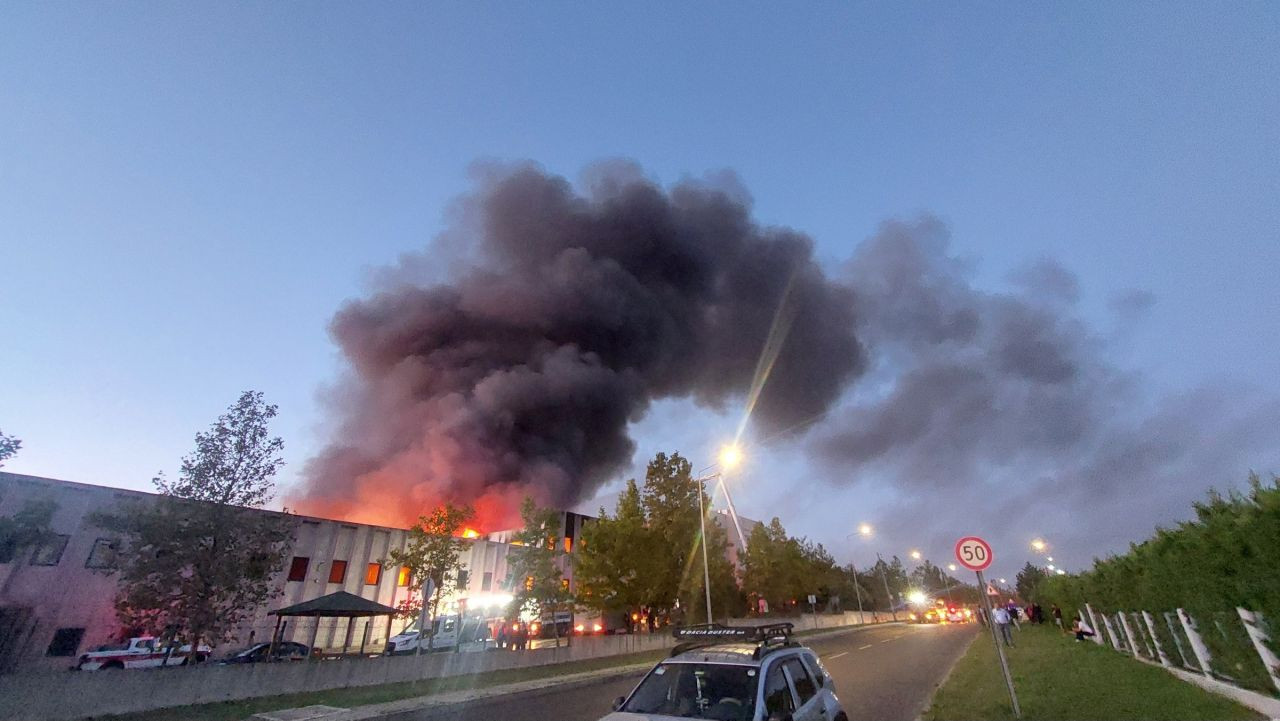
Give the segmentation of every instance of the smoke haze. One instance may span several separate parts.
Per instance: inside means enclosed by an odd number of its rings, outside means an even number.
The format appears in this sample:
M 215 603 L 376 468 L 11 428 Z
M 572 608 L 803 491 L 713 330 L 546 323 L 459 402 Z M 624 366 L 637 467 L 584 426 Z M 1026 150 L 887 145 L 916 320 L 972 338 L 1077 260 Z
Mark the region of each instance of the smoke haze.
M 1007 291 L 975 287 L 973 263 L 950 253 L 948 228 L 936 218 L 886 223 L 833 273 L 818 265 L 808 236 L 754 222 L 748 195 L 731 175 L 661 188 L 628 163 L 591 167 L 578 185 L 530 166 L 487 170 L 457 205 L 450 226 L 429 248 L 383 273 L 374 294 L 345 304 L 331 324 L 349 371 L 330 396 L 337 429 L 329 446 L 306 466 L 307 486 L 290 502 L 304 512 L 392 524 L 406 523 L 442 500 L 476 504 L 483 528 L 511 526 L 524 495 L 561 507 L 585 499 L 630 466 L 635 445 L 629 431 L 656 400 L 677 399 L 736 414 L 771 368 L 752 408 L 754 437 L 802 438 L 806 458 L 834 486 L 878 492 L 883 548 L 948 547 L 959 534 L 982 531 L 1009 549 L 1045 533 L 1082 556 L 1141 537 L 1155 524 L 1186 515 L 1207 487 L 1238 484 L 1252 464 L 1264 472 L 1280 465 L 1280 401 L 1221 383 L 1166 396 L 1110 360 L 1114 339 L 1080 320 L 1080 284 L 1073 273 L 1048 259 L 1027 264 L 1009 275 Z M 824 500 L 829 493 L 791 494 L 806 470 L 788 468 L 777 479 L 777 511 L 802 534 L 821 523 L 841 545 L 851 509 Z M 1118 334 L 1130 333 L 1156 299 L 1134 289 L 1109 299 Z
M 442 500 L 477 504 L 483 523 L 511 523 L 521 498 L 527 494 L 544 504 L 567 504 L 585 498 L 630 462 L 634 446 L 627 429 L 658 398 L 688 398 L 715 409 L 747 393 L 778 309 L 784 308 L 788 333 L 754 409 L 753 424 L 767 430 L 781 430 L 826 411 L 863 367 L 863 354 L 855 334 L 853 295 L 847 286 L 829 279 L 813 258 L 812 240 L 789 229 L 762 227 L 753 221 L 744 192 L 731 182 L 681 182 L 668 190 L 644 179 L 634 165 L 614 164 L 591 169 L 585 191 L 529 165 L 484 175 L 478 188 L 458 205 L 458 218 L 427 256 L 408 260 L 386 276 L 378 293 L 342 307 L 330 328 L 351 370 L 332 400 L 341 424 L 328 448 L 308 463 L 306 490 L 292 501 L 303 511 L 349 518 L 403 523 Z

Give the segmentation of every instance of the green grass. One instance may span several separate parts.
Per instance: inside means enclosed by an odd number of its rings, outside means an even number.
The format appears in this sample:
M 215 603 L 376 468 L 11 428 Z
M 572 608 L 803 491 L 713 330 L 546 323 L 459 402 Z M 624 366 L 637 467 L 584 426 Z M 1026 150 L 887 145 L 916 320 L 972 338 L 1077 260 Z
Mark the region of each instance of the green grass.
M 489 671 L 482 673 L 427 679 L 420 681 L 361 687 L 341 688 L 318 692 L 283 695 L 228 702 L 175 707 L 137 713 L 104 717 L 113 721 L 241 721 L 255 713 L 318 704 L 347 708 L 468 689 L 479 689 L 506 684 L 647 662 L 655 662 L 668 654 L 667 649 L 547 665 Z
M 1006 650 L 1024 720 L 1105 719 L 1119 721 L 1130 719 L 1192 720 L 1207 719 L 1257 719 L 1266 718 L 1237 703 L 1180 680 L 1158 667 L 1144 664 L 1091 641 L 1077 642 L 1054 627 L 1025 625 L 1014 632 L 1016 647 Z M 929 721 L 957 719 L 993 720 L 1015 719 L 989 632 L 985 627 L 935 696 L 932 707 L 922 717 Z

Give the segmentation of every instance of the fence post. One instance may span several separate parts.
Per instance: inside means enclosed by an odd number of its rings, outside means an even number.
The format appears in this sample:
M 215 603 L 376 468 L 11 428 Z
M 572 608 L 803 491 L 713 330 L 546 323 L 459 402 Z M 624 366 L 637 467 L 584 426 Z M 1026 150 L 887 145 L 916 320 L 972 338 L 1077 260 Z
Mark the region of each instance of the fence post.
M 1129 616 L 1132 620 L 1134 625 L 1138 630 L 1138 634 L 1141 638 L 1144 647 L 1146 651 L 1146 658 L 1155 661 L 1157 657 L 1151 643 L 1151 639 L 1147 634 L 1142 623 L 1138 618 L 1138 612 L 1130 612 Z
M 1102 637 L 1103 631 L 1102 627 L 1097 622 L 1095 616 L 1090 604 L 1086 603 L 1085 607 L 1089 617 L 1089 621 L 1095 634 L 1092 637 L 1093 641 L 1098 645 L 1102 645 L 1103 641 Z
M 1135 658 L 1139 658 L 1141 655 L 1134 635 L 1125 612 L 1121 611 L 1119 614 L 1119 618 L 1129 645 L 1131 655 Z
M 1107 634 L 1113 649 L 1118 650 L 1122 650 L 1110 619 L 1107 614 L 1103 613 L 1101 614 Z
M 1237 611 L 1253 644 L 1263 663 L 1274 686 L 1280 691 L 1280 678 L 1277 674 L 1280 667 L 1280 660 L 1265 643 L 1270 640 L 1268 634 L 1262 629 L 1263 618 L 1261 613 L 1256 614 L 1238 606 Z
M 1207 676 L 1211 676 L 1210 663 L 1211 658 L 1208 649 L 1196 628 L 1192 619 L 1181 607 L 1175 610 L 1187 636 L 1202 672 Z
M 1151 614 L 1145 610 L 1141 612 L 1149 633 L 1162 666 L 1171 667 L 1172 665 L 1165 652 L 1156 633 L 1154 623 Z

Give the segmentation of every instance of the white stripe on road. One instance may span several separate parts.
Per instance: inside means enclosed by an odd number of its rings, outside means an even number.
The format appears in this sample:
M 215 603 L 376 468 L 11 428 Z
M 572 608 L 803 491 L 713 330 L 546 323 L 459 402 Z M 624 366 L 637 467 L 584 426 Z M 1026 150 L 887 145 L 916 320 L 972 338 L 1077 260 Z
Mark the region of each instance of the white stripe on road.
M 872 644 L 865 644 L 867 645 L 860 646 L 858 650 L 862 650 L 873 647 L 872 646 Z
M 846 652 L 842 652 L 835 654 L 827 656 L 828 661 L 829 660 L 838 658 L 848 654 L 847 650 Z

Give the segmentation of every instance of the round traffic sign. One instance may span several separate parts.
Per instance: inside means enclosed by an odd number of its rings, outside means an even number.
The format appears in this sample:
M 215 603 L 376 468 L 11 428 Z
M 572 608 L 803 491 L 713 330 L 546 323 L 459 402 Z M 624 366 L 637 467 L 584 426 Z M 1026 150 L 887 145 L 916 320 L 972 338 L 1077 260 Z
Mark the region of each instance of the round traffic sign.
M 990 545 L 981 538 L 970 536 L 961 539 L 956 543 L 955 554 L 958 561 L 969 570 L 978 571 L 984 570 L 992 564 L 993 555 Z

